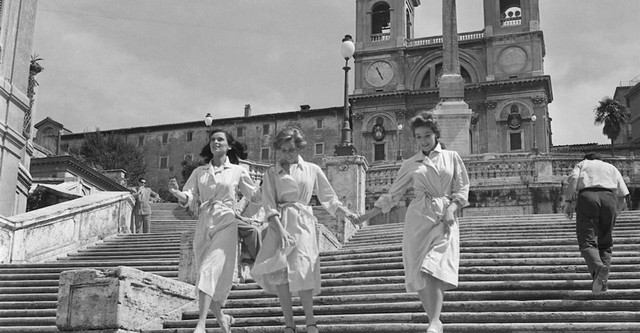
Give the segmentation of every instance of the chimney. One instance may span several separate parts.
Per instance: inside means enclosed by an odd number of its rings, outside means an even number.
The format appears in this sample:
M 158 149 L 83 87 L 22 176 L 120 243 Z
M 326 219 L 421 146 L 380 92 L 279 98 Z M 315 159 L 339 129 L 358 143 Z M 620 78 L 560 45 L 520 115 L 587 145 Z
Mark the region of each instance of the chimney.
M 300 105 L 300 111 L 304 112 L 305 111 L 309 111 L 310 109 L 310 105 Z
M 251 117 L 251 106 L 250 104 L 246 104 L 244 108 L 244 117 Z

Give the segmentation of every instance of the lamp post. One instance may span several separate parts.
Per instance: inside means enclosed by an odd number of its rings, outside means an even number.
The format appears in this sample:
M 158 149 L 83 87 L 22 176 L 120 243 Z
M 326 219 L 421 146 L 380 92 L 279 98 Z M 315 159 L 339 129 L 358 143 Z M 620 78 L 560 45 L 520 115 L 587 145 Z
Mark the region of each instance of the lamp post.
M 533 134 L 533 146 L 532 151 L 535 155 L 536 154 L 538 153 L 536 137 L 536 122 L 537 118 L 536 115 L 532 115 L 531 117 Z
M 403 125 L 402 124 L 398 124 L 397 127 L 397 131 L 398 149 L 397 160 L 400 161 L 403 159 L 402 152 L 401 138 L 401 134 L 403 129 Z
M 341 54 L 345 61 L 345 66 L 343 67 L 344 73 L 344 105 L 343 124 L 341 140 L 340 144 L 335 146 L 335 156 L 348 156 L 355 155 L 356 151 L 353 145 L 350 124 L 348 97 L 348 72 L 350 69 L 348 62 L 355 52 L 355 45 L 351 36 L 346 34 L 342 41 L 341 50 Z
M 207 136 L 209 136 L 205 139 L 209 140 L 211 135 L 210 131 L 213 120 L 213 118 L 210 113 L 207 113 L 204 119 L 205 124 L 207 127 Z

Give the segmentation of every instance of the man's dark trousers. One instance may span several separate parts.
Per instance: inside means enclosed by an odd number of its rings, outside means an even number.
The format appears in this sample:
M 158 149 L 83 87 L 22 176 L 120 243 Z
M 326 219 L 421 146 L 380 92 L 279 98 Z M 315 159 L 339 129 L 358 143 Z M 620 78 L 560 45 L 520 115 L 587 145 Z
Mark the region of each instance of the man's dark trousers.
M 613 244 L 612 235 L 617 213 L 617 199 L 615 195 L 611 190 L 597 188 L 595 189 L 587 189 L 579 191 L 576 208 L 576 229 L 578 242 L 581 253 L 586 262 L 591 276 L 595 277 L 604 266 L 608 271 L 611 263 L 612 249 Z

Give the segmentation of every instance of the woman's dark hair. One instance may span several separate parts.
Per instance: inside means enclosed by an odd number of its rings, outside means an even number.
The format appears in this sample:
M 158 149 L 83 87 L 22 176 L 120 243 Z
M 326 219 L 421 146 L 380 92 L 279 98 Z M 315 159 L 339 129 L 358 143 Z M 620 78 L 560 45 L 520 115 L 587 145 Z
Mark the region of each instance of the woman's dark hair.
M 244 144 L 235 140 L 233 136 L 228 132 L 224 130 L 220 129 L 214 129 L 208 132 L 210 136 L 208 143 L 201 149 L 200 156 L 204 159 L 205 163 L 209 163 L 213 157 L 213 154 L 210 147 L 211 136 L 216 133 L 224 133 L 228 144 L 229 145 L 229 149 L 227 153 L 230 163 L 235 164 L 239 164 L 239 159 L 246 159 L 248 155 L 246 151 L 248 147 Z
M 423 111 L 409 120 L 409 125 L 413 133 L 415 134 L 415 129 L 421 127 L 427 127 L 431 129 L 436 136 L 436 141 L 439 142 L 440 134 L 440 130 L 436 121 L 434 113 L 430 111 Z
M 279 132 L 275 138 L 273 145 L 276 150 L 280 149 L 280 148 L 284 143 L 292 140 L 296 148 L 301 149 L 305 147 L 307 143 L 304 138 L 304 134 L 298 129 L 294 128 L 288 128 Z
M 584 159 L 589 160 L 602 160 L 602 158 L 600 154 L 595 152 L 589 152 L 584 155 Z

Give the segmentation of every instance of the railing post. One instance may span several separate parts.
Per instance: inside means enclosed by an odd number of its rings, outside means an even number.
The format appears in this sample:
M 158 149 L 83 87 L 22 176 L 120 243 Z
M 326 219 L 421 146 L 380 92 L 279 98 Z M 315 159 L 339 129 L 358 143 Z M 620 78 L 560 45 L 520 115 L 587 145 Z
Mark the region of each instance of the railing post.
M 341 202 L 347 206 L 352 211 L 356 213 L 365 213 L 366 172 L 369 166 L 366 160 L 363 156 L 355 155 L 350 156 L 335 156 L 325 157 L 323 161 L 326 169 L 326 174 L 328 179 Z M 337 238 L 344 243 L 354 234 L 357 229 L 350 222 L 344 221 L 336 221 L 339 225 L 335 228 L 329 227 L 330 230 L 338 230 Z

